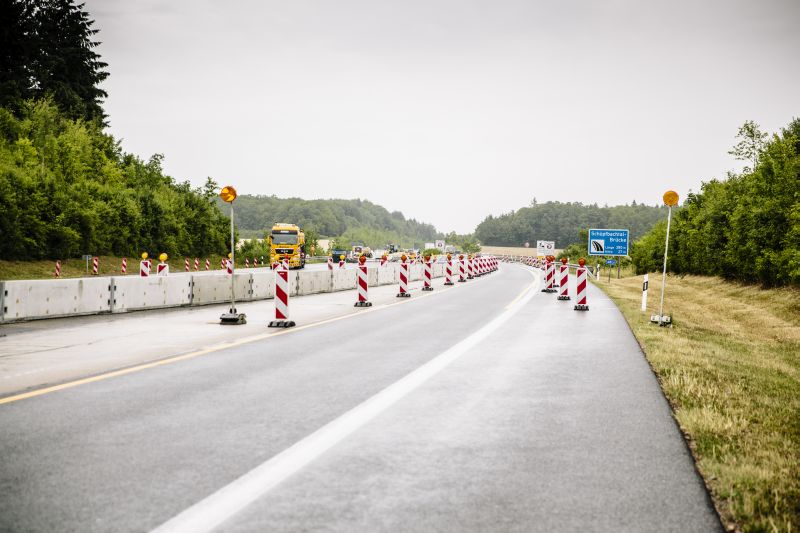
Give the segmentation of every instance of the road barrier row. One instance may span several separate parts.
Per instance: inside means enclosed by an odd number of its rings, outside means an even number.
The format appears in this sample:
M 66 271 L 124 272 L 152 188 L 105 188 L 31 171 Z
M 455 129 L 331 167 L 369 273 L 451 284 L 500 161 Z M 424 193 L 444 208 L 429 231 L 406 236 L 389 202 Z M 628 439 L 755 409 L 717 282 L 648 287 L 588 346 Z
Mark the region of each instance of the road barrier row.
M 223 273 L 163 275 L 168 272 L 168 266 L 163 260 L 159 265 L 162 275 L 151 275 L 152 261 L 145 256 L 140 263 L 140 276 L 89 277 L 65 279 L 0 281 L 0 323 L 80 315 L 119 313 L 140 310 L 225 303 L 230 301 L 231 277 Z M 296 296 L 357 289 L 356 269 L 343 268 L 331 270 L 300 270 L 287 272 L 288 295 Z M 249 272 L 234 271 L 234 289 L 236 300 L 246 302 L 273 298 L 275 294 L 275 271 L 266 269 Z M 367 286 L 400 284 L 400 291 L 408 295 L 408 282 L 425 278 L 424 271 L 428 266 L 387 263 L 382 267 L 375 265 L 367 269 Z M 429 266 L 432 279 L 445 276 L 446 263 L 434 263 Z M 228 269 L 228 262 L 224 258 L 221 263 L 222 268 Z M 211 266 L 207 260 L 206 269 Z M 400 281 L 405 277 L 405 285 Z
M 585 265 L 585 261 L 582 257 L 576 265 L 568 264 L 567 258 L 562 258 L 558 274 L 556 274 L 555 256 L 540 258 L 509 256 L 500 255 L 498 259 L 504 262 L 524 264 L 533 268 L 541 269 L 544 274 L 544 287 L 540 292 L 549 293 L 559 292 L 557 299 L 561 301 L 571 301 L 569 294 L 569 269 L 574 266 L 575 270 L 576 303 L 572 309 L 579 311 L 588 311 L 587 292 L 587 285 L 588 269 Z

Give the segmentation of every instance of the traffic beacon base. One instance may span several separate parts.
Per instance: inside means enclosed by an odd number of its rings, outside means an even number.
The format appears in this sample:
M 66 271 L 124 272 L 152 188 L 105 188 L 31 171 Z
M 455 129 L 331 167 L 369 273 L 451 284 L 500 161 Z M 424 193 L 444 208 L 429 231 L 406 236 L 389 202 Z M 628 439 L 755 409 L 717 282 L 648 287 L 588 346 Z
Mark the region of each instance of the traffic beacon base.
M 242 313 L 237 313 L 237 309 L 233 308 L 227 313 L 221 314 L 220 321 L 220 325 L 241 325 L 246 324 L 246 314 Z
M 273 328 L 286 328 L 293 327 L 296 325 L 294 321 L 288 320 L 275 320 L 269 322 L 268 327 Z
M 275 289 L 275 320 L 268 322 L 268 328 L 287 328 L 296 326 L 295 322 L 289 319 L 289 290 L 288 267 L 281 265 L 275 272 L 275 278 L 276 282 Z

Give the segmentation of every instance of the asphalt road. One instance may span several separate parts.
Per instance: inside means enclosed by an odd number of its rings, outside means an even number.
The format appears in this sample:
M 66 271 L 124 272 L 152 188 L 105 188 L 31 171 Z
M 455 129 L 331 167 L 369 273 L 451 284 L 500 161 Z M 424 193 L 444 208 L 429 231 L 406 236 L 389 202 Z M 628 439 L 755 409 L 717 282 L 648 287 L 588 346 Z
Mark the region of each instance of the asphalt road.
M 164 531 L 319 531 L 719 531 L 720 525 L 659 387 L 619 311 L 595 289 L 589 290 L 591 312 L 581 313 L 537 290 L 538 274 L 519 266 L 505 266 L 499 273 L 408 300 L 201 355 L 0 405 L 0 531 L 145 531 L 161 526 Z M 127 338 L 117 349 L 139 340 Z

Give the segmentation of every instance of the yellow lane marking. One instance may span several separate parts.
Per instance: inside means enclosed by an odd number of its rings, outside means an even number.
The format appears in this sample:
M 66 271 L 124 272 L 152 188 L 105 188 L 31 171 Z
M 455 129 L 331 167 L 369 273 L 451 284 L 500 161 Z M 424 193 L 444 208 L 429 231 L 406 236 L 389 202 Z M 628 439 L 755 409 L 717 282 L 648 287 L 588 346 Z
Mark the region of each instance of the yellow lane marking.
M 354 313 L 310 323 L 305 325 L 279 331 L 247 337 L 234 341 L 226 342 L 185 354 L 162 359 L 67 382 L 14 395 L 0 398 L 0 405 L 11 403 L 71 388 L 133 373 L 152 368 L 175 363 L 211 353 L 242 345 L 323 325 L 375 312 L 395 306 L 413 302 L 428 297 L 445 293 L 448 289 L 443 291 L 420 294 L 415 297 L 358 311 Z M 453 289 L 460 286 L 448 288 Z

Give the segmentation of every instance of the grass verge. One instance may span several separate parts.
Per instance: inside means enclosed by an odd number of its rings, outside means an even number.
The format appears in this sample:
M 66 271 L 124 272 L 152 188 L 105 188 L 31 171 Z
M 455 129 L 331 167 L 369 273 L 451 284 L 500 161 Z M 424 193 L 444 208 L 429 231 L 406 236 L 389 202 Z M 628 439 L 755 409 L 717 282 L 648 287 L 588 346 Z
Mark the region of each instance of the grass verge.
M 650 314 L 657 314 L 661 275 L 650 274 L 648 312 L 641 312 L 642 276 L 596 282 L 620 308 L 656 373 L 666 396 L 673 407 L 677 421 L 686 435 L 697 463 L 727 528 L 747 532 L 800 531 L 800 291 L 796 289 L 762 289 L 699 276 L 667 277 L 665 314 L 672 314 L 674 327 L 660 327 L 649 322 Z

